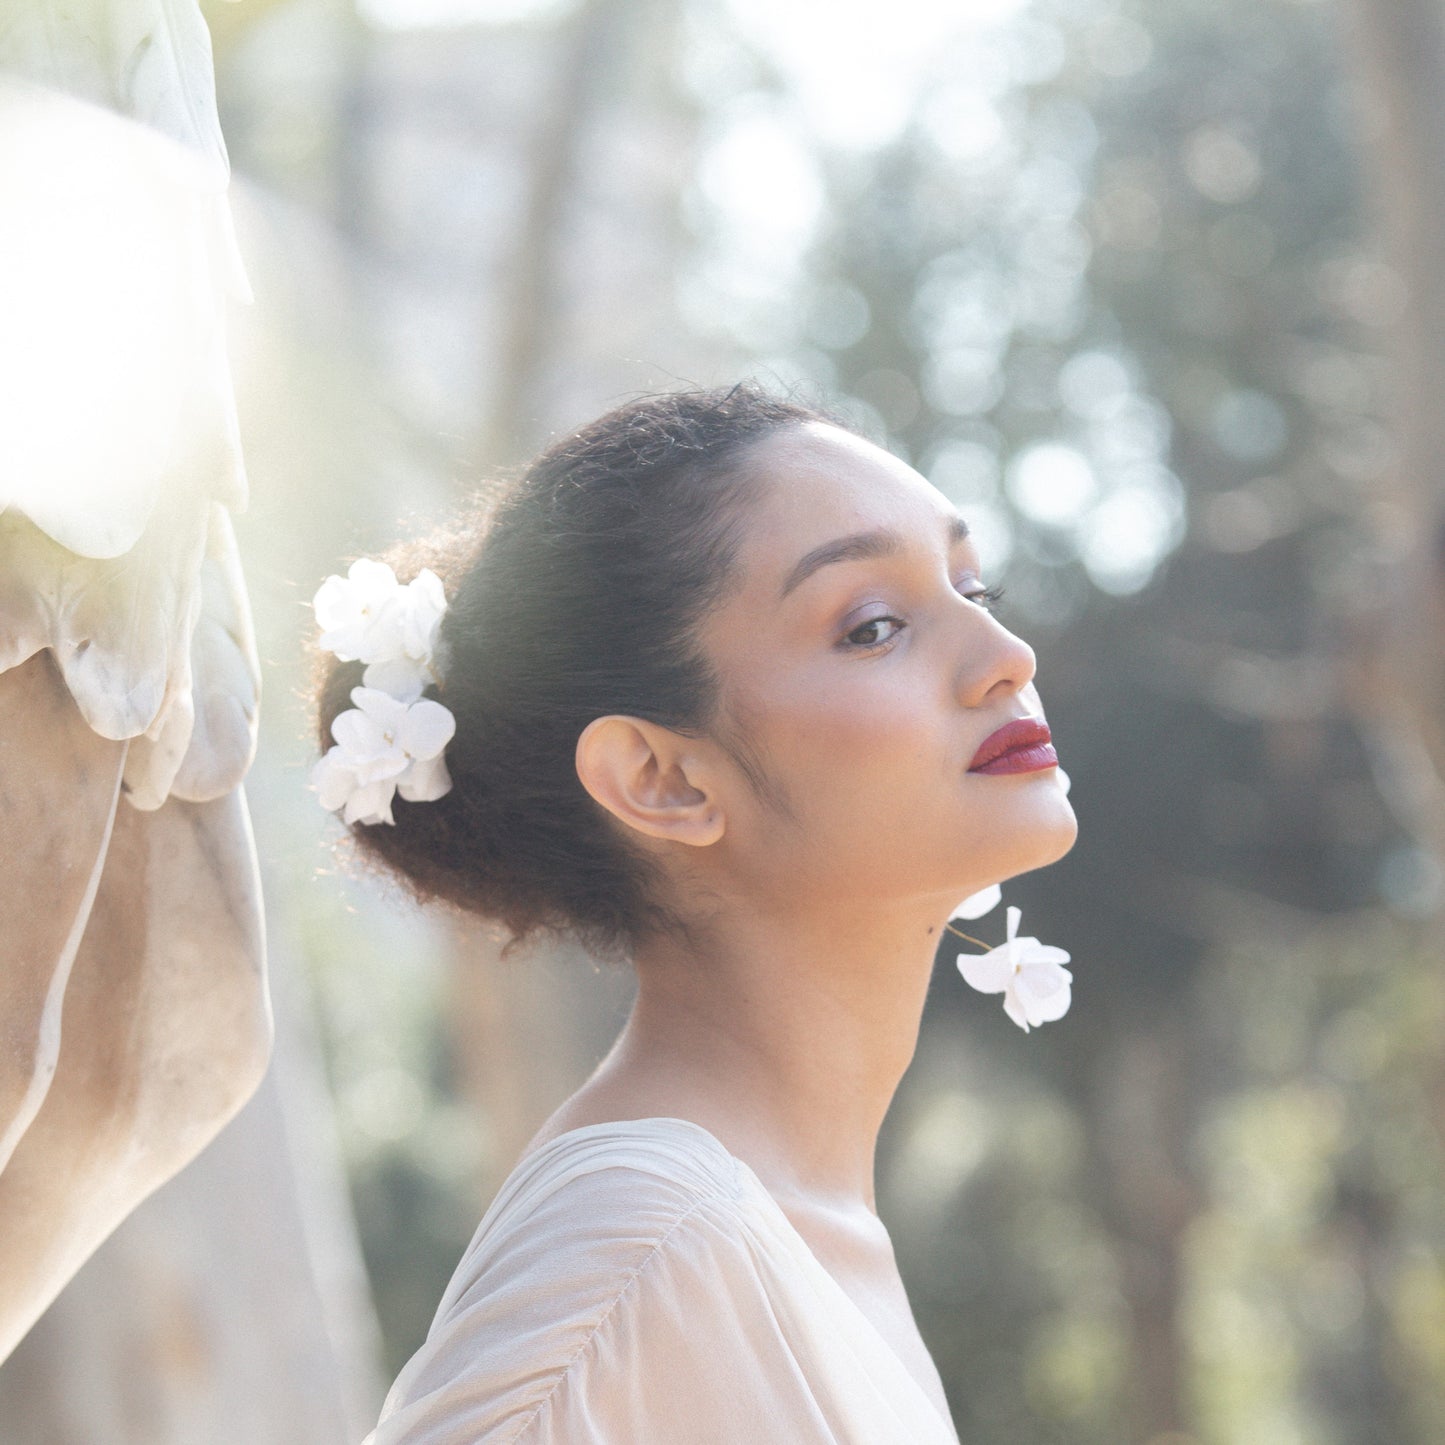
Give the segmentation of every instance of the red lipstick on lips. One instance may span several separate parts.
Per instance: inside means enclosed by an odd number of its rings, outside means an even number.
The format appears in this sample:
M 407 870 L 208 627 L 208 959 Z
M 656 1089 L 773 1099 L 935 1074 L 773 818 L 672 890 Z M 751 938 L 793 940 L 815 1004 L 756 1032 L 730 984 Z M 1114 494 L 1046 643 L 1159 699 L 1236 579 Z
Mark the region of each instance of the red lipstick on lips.
M 1025 773 L 1057 766 L 1057 757 L 1047 724 L 1040 718 L 1030 717 L 1011 721 L 988 736 L 981 745 L 969 766 L 968 772 L 991 774 Z

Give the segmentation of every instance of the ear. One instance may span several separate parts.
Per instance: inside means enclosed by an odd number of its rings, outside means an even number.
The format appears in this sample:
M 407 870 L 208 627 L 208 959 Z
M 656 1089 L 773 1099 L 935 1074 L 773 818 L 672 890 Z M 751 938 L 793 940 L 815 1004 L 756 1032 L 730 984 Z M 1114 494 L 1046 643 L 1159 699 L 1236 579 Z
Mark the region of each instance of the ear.
M 634 717 L 611 715 L 593 720 L 578 739 L 575 761 L 578 777 L 592 798 L 628 827 L 650 838 L 705 847 L 721 839 L 725 829 L 724 812 L 711 784 L 704 750 L 698 743 L 667 728 Z

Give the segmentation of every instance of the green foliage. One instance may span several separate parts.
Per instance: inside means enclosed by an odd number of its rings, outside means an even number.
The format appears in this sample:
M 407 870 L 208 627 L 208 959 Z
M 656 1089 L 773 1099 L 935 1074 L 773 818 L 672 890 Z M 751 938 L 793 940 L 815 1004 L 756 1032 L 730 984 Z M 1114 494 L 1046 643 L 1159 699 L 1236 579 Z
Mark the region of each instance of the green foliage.
M 1117 1440 L 1129 1368 L 1128 1326 L 1118 1271 L 1106 1232 L 1083 1196 L 1083 1140 L 1077 1119 L 1064 1101 L 1024 1081 L 986 1050 L 964 1054 L 956 1030 L 925 1037 L 922 1057 L 890 1125 L 880 1200 L 917 1317 L 944 1379 L 958 1429 L 965 1440 L 1109 1445 Z
M 1193 1224 L 1187 1247 L 1190 1283 L 1181 1323 L 1192 1357 L 1196 1408 L 1205 1441 L 1300 1440 L 1329 1445 L 1366 1438 L 1426 1442 L 1434 1437 L 1442 1403 L 1441 1344 L 1445 1313 L 1440 1260 L 1445 1243 L 1445 1155 L 1436 1117 L 1445 990 L 1437 959 L 1415 930 L 1367 913 L 1343 929 L 1317 930 L 1269 946 L 1260 938 L 1225 948 L 1203 987 L 1203 1002 L 1231 1081 L 1209 1104 L 1198 1147 L 1210 1202 Z

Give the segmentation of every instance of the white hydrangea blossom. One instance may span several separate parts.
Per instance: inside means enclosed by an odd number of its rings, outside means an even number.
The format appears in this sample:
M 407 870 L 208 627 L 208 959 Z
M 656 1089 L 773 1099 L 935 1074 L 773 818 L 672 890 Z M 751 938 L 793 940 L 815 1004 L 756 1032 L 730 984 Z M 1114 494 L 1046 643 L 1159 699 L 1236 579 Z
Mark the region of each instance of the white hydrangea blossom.
M 331 726 L 335 744 L 312 768 L 311 781 L 325 809 L 341 812 L 346 823 L 395 823 L 391 804 L 398 793 L 406 801 L 431 801 L 446 795 L 452 784 L 442 753 L 455 732 L 455 716 L 443 704 L 420 696 L 427 685 L 438 680 L 434 665 L 440 624 L 447 606 L 441 581 L 429 568 L 402 586 L 388 564 L 360 558 L 350 566 L 347 577 L 329 576 L 312 600 L 323 646 L 342 660 L 366 663 L 362 685 L 352 689 L 353 708 L 338 715 Z

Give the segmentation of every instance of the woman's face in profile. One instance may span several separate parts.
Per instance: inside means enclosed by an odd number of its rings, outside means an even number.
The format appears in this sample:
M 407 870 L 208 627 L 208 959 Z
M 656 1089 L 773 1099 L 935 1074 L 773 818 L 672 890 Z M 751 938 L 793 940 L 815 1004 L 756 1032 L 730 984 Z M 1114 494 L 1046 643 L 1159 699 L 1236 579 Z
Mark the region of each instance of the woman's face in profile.
M 723 709 L 761 763 L 775 799 L 736 789 L 727 828 L 759 891 L 786 890 L 791 903 L 876 906 L 934 896 L 947 905 L 978 889 L 1057 859 L 1072 845 L 1077 825 L 1056 768 L 1036 746 L 985 772 L 979 770 L 981 745 L 1007 723 L 1044 714 L 1034 683 L 1034 654 L 989 612 L 981 566 L 963 520 L 942 495 L 907 465 L 864 440 L 825 424 L 808 423 L 769 437 L 747 457 L 760 486 L 745 509 L 734 589 L 703 623 L 701 644 L 721 676 Z

